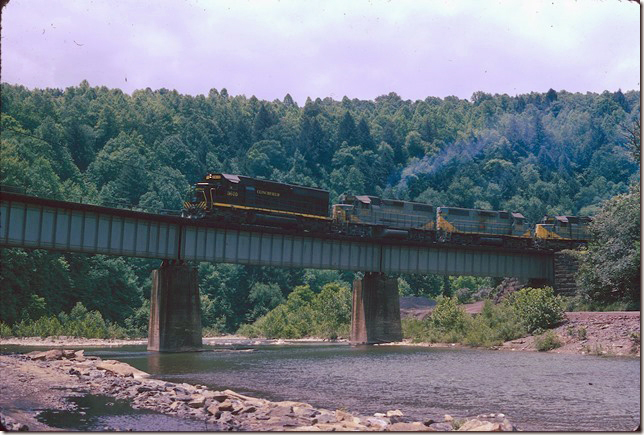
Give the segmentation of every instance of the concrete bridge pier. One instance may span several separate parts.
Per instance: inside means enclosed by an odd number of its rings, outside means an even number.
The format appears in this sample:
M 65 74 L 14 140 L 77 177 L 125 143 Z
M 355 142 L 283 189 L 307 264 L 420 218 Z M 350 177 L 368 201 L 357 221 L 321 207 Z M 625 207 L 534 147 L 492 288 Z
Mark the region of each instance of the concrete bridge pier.
M 182 261 L 164 260 L 160 268 L 152 271 L 151 310 L 149 324 L 148 345 L 147 349 L 151 351 L 170 352 L 195 351 L 202 348 L 202 329 L 200 313 L 200 305 L 198 285 L 198 273 L 196 268 L 191 267 Z
M 353 281 L 353 297 L 352 312 L 351 335 L 350 340 L 352 344 L 372 344 L 397 341 L 402 341 L 402 333 L 397 279 L 388 277 L 382 273 L 366 273 L 362 279 Z

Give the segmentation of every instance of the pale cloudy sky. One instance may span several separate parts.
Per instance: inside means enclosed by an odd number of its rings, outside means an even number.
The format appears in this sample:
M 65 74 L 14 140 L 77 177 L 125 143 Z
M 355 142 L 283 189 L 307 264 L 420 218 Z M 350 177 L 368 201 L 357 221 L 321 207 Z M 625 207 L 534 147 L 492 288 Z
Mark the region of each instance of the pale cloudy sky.
M 2 12 L 2 82 L 40 88 L 73 86 L 85 79 L 93 86 L 103 85 L 130 93 L 136 89 L 163 87 L 192 95 L 207 94 L 211 88 L 271 100 L 290 94 L 302 105 L 307 97 L 319 97 L 372 99 L 392 91 L 407 99 L 423 99 L 428 96 L 470 98 L 474 91 L 515 94 L 554 89 L 575 92 L 640 89 L 640 5 L 626 0 L 541 1 L 537 0 L 441 0 L 341 1 L 283 0 L 11 0 Z

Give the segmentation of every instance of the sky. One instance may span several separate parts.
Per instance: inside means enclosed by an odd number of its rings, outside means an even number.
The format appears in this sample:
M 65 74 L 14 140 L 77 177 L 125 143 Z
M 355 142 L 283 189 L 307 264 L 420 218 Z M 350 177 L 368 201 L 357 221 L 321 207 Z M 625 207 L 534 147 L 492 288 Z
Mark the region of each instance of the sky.
M 119 88 L 128 93 L 138 89 L 175 89 L 182 94 L 206 94 L 213 88 L 266 100 L 282 99 L 288 93 L 301 105 L 308 97 L 355 98 L 369 100 L 391 92 L 412 100 L 453 95 L 469 99 L 475 91 L 515 95 L 552 89 L 573 92 L 627 91 L 640 88 L 640 4 L 626 0 L 541 1 L 537 0 L 393 0 L 389 1 L 339 0 L 11 0 L 2 12 L 1 81 L 33 88 L 62 88 L 78 85 L 84 79 L 92 85 Z

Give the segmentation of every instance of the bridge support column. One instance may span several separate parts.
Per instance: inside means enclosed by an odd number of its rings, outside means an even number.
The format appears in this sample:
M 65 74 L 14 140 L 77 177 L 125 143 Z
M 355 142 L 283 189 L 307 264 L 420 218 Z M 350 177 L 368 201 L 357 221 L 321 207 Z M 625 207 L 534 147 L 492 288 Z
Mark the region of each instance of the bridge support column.
M 568 296 L 575 296 L 577 292 L 576 275 L 579 269 L 579 255 L 583 255 L 575 251 L 567 250 L 554 253 L 554 290 L 556 294 Z
M 352 344 L 371 344 L 398 341 L 402 341 L 402 333 L 397 279 L 389 278 L 383 273 L 366 273 L 362 280 L 354 280 L 353 285 L 353 297 L 351 335 L 350 340 Z
M 178 352 L 199 350 L 202 346 L 202 330 L 200 314 L 200 305 L 198 285 L 198 271 L 182 262 L 164 260 L 160 268 L 152 271 L 151 310 L 149 323 L 148 350 L 166 352 Z

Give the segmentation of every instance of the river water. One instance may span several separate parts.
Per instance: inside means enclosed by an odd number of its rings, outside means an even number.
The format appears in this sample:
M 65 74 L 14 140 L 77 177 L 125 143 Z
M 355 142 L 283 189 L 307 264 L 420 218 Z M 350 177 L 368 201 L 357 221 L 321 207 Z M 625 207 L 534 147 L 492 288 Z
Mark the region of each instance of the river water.
M 173 354 L 147 353 L 143 347 L 127 347 L 105 350 L 87 350 L 86 354 L 120 360 L 168 381 L 203 384 L 213 389 L 231 389 L 240 393 L 275 400 L 294 400 L 329 409 L 343 408 L 365 414 L 397 409 L 419 420 L 430 417 L 440 421 L 445 413 L 457 418 L 487 413 L 504 413 L 524 431 L 633 430 L 640 422 L 640 360 L 636 358 L 603 357 L 546 353 L 386 346 L 372 347 L 352 347 L 347 345 L 293 344 L 281 346 L 257 346 L 251 351 L 208 348 L 205 352 Z

